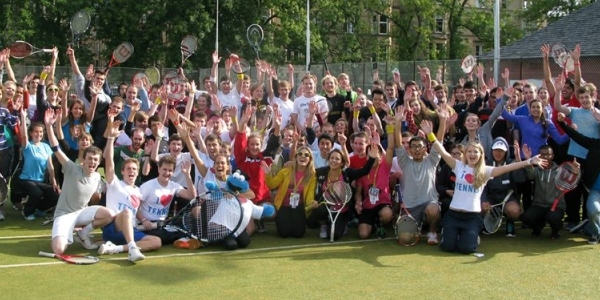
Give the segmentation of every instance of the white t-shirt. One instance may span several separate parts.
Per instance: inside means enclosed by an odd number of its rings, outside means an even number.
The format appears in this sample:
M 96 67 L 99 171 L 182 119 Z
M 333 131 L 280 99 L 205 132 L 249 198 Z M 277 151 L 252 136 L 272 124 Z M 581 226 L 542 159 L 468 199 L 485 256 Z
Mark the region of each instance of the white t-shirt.
M 206 190 L 204 186 L 204 182 L 202 181 L 203 177 L 195 164 L 193 165 L 196 167 L 195 172 L 194 185 L 197 189 L 198 194 L 199 194 L 206 191 Z M 209 170 L 214 167 L 214 161 L 210 158 L 208 154 L 203 153 L 199 151 L 198 153 L 200 158 L 201 159 L 208 170 L 207 175 L 213 171 Z
M 227 189 L 227 186 L 226 181 L 222 181 L 218 180 L 217 179 L 214 172 L 213 171 L 209 169 L 206 175 L 204 178 L 200 177 L 198 182 L 195 185 L 197 189 L 199 195 L 200 195 L 207 192 L 208 191 L 205 186 L 205 183 L 211 181 L 217 184 L 219 188 L 223 189 Z
M 319 113 L 323 113 L 329 111 L 325 97 L 319 95 L 315 95 L 312 97 L 308 98 L 304 96 L 301 96 L 295 99 L 292 113 L 297 114 L 297 122 L 301 125 L 305 125 L 308 114 L 309 108 L 309 102 L 313 101 L 317 102 L 318 110 Z M 316 116 L 314 122 L 317 123 Z
M 466 165 L 459 161 L 457 161 L 453 171 L 456 176 L 454 195 L 450 204 L 450 208 L 461 211 L 476 212 L 481 212 L 481 196 L 485 185 L 483 185 L 476 189 L 473 187 L 474 177 L 474 169 Z M 493 167 L 489 166 L 485 166 L 485 171 L 486 183 L 490 178 Z
M 117 214 L 125 209 L 129 209 L 132 214 L 132 224 L 136 224 L 136 214 L 141 202 L 142 196 L 140 188 L 136 186 L 130 186 L 115 176 L 114 175 L 113 182 L 107 183 L 106 200 L 106 207 L 112 210 Z
M 223 108 L 230 107 L 234 107 L 234 106 L 238 108 L 238 112 L 240 112 L 242 104 L 241 101 L 241 97 L 236 88 L 232 88 L 230 92 L 228 94 L 224 94 L 220 89 L 217 93 L 217 96 Z
M 162 186 L 158 181 L 159 180 L 155 178 L 141 185 L 140 189 L 142 194 L 141 203 L 139 210 L 143 218 L 153 221 L 165 220 L 168 214 L 170 205 L 173 199 L 183 188 L 182 186 L 175 182 L 171 181 L 166 186 Z
M 36 98 L 37 100 L 37 95 L 35 92 L 29 94 L 29 105 L 27 109 L 29 119 L 32 120 L 34 119 L 35 113 L 37 109 L 37 105 Z
M 281 113 L 282 117 L 282 123 L 281 128 L 285 128 L 289 122 L 294 106 L 294 102 L 295 101 L 289 100 L 284 101 L 277 97 L 273 99 L 273 103 L 277 104 Z
M 175 182 L 186 188 L 187 188 L 187 184 L 185 176 L 181 169 L 184 162 L 188 161 L 193 163 L 193 160 L 190 154 L 190 153 L 185 152 L 187 153 L 182 153 L 177 157 L 175 157 L 176 161 L 176 165 L 171 178 L 171 181 Z M 170 153 L 163 153 L 165 154 L 160 154 L 158 155 L 158 159 L 159 159 L 165 156 L 170 155 Z
M 228 130 L 224 130 L 219 136 L 223 142 L 232 143 L 232 140 L 230 136 L 230 131 Z M 206 127 L 202 127 L 201 130 L 201 134 L 203 138 L 206 138 L 208 135 L 208 131 L 207 133 Z

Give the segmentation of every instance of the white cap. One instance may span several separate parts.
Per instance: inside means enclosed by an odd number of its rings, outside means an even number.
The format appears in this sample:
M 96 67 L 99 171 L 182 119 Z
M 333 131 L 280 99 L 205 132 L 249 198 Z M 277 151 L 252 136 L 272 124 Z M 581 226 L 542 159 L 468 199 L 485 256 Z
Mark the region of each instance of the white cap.
M 492 146 L 492 150 L 500 149 L 501 150 L 506 151 L 504 152 L 508 151 L 508 149 L 505 143 L 501 141 L 496 141 Z

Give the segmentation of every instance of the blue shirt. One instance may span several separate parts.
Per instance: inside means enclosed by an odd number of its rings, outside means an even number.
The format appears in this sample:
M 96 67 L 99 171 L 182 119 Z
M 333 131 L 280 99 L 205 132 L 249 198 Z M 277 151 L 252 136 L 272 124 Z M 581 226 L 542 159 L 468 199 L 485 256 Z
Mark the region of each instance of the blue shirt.
M 39 182 L 43 182 L 45 173 L 47 167 L 48 159 L 52 156 L 52 151 L 49 145 L 45 143 L 41 142 L 36 145 L 30 142 L 29 142 L 23 150 L 23 159 L 24 163 L 21 175 L 18 177 L 23 180 L 27 180 Z
M 571 107 L 569 116 L 573 123 L 577 125 L 577 131 L 587 137 L 594 138 L 600 138 L 600 126 L 599 122 L 595 119 L 590 109 L 576 108 Z M 568 149 L 568 154 L 576 157 L 585 159 L 587 155 L 588 150 L 575 142 L 572 139 Z
M 74 138 L 71 135 L 70 127 L 70 123 L 68 121 L 62 128 L 64 136 L 64 139 L 72 150 L 79 150 L 78 145 L 78 141 Z M 84 124 L 84 131 L 89 134 L 90 127 L 89 123 Z M 79 120 L 74 120 L 74 125 L 79 125 Z
M 551 120 L 546 120 L 547 127 L 546 136 L 542 136 L 544 132 L 543 126 L 541 121 L 536 123 L 531 115 L 527 116 L 511 115 L 504 109 L 501 116 L 506 120 L 514 124 L 518 124 L 521 129 L 522 135 L 521 133 L 522 144 L 527 144 L 531 150 L 533 156 L 539 154 L 539 148 L 547 143 L 547 135 L 551 136 L 556 143 L 560 145 L 566 143 L 569 139 L 568 135 L 560 135 L 555 126 Z M 522 158 L 524 158 L 522 153 Z

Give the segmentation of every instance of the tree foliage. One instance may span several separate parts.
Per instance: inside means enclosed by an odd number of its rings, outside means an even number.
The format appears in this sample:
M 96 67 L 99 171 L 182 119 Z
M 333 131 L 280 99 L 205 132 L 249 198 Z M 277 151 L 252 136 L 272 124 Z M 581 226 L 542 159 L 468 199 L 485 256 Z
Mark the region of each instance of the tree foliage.
M 564 16 L 589 4 L 595 2 L 595 0 L 538 0 L 534 1 L 529 1 L 529 5 L 522 13 L 522 17 L 526 23 L 533 24 L 535 28 L 540 28 L 544 26 L 548 23 L 554 22 Z

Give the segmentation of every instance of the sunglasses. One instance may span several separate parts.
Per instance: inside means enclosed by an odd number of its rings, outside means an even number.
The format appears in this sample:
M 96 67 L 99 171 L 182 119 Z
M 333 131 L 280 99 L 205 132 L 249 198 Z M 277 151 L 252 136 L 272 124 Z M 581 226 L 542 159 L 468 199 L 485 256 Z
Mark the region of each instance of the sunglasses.
M 59 90 L 58 88 L 50 88 L 48 89 L 47 90 L 47 91 L 56 92 L 60 91 Z
M 297 156 L 303 156 L 309 158 L 311 157 L 311 154 L 306 152 L 301 152 L 297 153 Z

